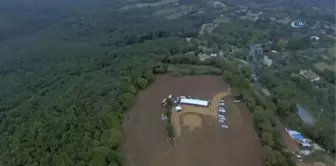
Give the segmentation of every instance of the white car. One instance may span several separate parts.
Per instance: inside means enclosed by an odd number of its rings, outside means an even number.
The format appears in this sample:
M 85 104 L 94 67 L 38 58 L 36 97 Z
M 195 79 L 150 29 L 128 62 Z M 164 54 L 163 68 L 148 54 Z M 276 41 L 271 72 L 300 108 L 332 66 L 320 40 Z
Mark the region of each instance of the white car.
M 225 106 L 225 104 L 224 103 L 220 103 L 217 105 L 221 106 Z
M 228 126 L 227 125 L 223 125 L 220 127 L 224 128 L 228 128 Z
M 167 120 L 168 118 L 166 115 L 162 114 L 161 115 L 161 119 L 163 120 Z
M 224 109 L 219 109 L 219 112 L 224 112 L 225 114 L 226 110 Z
M 223 119 L 219 119 L 220 124 L 221 123 L 224 123 L 226 121 Z
M 226 118 L 224 117 L 219 117 L 220 120 L 226 120 Z
M 219 100 L 219 103 L 224 103 L 224 100 Z

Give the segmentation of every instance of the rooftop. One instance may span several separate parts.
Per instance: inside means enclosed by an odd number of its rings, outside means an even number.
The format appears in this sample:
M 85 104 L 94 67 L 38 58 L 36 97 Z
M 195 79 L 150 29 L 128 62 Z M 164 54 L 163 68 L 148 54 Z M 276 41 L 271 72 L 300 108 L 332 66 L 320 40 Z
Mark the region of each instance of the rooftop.
M 314 72 L 309 69 L 310 70 L 300 70 L 300 75 L 307 79 L 311 81 L 319 81 L 320 79 L 320 77 Z

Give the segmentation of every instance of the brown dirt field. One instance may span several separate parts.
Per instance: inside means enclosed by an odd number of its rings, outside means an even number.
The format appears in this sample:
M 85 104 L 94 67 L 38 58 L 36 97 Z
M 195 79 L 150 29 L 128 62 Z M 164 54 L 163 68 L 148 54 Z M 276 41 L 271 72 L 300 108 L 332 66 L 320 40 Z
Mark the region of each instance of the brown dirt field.
M 184 123 L 180 121 L 180 117 L 185 114 L 195 113 L 199 114 L 213 116 L 211 117 L 217 118 L 218 114 L 218 104 L 220 99 L 226 96 L 230 95 L 230 93 L 228 92 L 221 92 L 217 94 L 216 94 L 211 101 L 211 105 L 208 107 L 200 107 L 189 105 L 181 105 L 183 111 L 179 112 L 176 112 L 173 107 L 171 120 L 175 130 L 175 136 L 180 136 L 181 134 L 181 122 L 182 124 Z
M 327 166 L 323 163 L 319 162 L 315 162 L 314 164 L 313 162 L 313 166 Z
M 173 77 L 165 75 L 156 78 L 156 82 L 145 90 L 139 93 L 135 105 L 127 113 L 123 122 L 123 130 L 126 137 L 124 148 L 126 156 L 126 166 L 221 166 L 225 165 L 232 166 L 261 166 L 260 143 L 254 130 L 252 121 L 247 109 L 239 110 L 234 104 L 230 97 L 226 97 L 226 102 L 228 105 L 228 114 L 229 124 L 229 129 L 221 129 L 217 120 L 213 116 L 198 114 L 201 119 L 202 127 L 195 127 L 191 132 L 188 126 L 181 125 L 181 132 L 183 133 L 180 137 L 176 137 L 173 146 L 167 140 L 165 126 L 166 122 L 161 120 L 160 114 L 166 112 L 160 105 L 162 99 L 171 93 L 175 96 L 185 95 L 196 96 L 202 99 L 211 99 L 219 92 L 227 91 L 228 86 L 223 82 L 221 77 L 213 76 L 195 76 Z
M 296 162 L 296 166 L 309 166 L 309 165 L 303 162 Z
M 210 110 L 208 107 L 200 107 L 188 105 L 181 105 L 182 109 L 182 111 L 180 112 L 176 112 L 173 110 L 172 112 L 171 121 L 174 128 L 175 134 L 175 136 L 181 136 L 181 122 L 182 124 L 184 123 L 182 119 L 182 123 L 180 118 L 185 114 L 196 114 L 194 113 L 201 115 L 207 115 L 215 117 L 217 116 L 212 112 Z
M 182 123 L 184 127 L 188 127 L 190 132 L 191 132 L 196 128 L 202 128 L 203 126 L 203 120 L 201 116 L 202 115 L 199 115 L 194 113 L 190 113 L 188 114 L 184 114 L 181 119 Z
M 278 121 L 278 125 L 280 128 L 280 130 L 284 143 L 289 151 L 294 152 L 299 152 L 300 150 L 299 144 L 286 132 L 284 128 L 286 128 L 280 123 L 282 122 Z
M 307 164 L 303 162 L 297 162 L 296 165 L 299 166 L 327 166 L 323 163 L 319 162 L 315 162 L 311 164 Z

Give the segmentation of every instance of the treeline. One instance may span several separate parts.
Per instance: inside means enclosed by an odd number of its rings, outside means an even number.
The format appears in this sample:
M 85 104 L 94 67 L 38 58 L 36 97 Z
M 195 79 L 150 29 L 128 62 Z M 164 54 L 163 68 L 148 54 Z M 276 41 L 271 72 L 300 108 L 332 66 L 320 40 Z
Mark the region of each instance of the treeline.
M 162 59 L 166 55 L 185 53 L 193 48 L 186 40 L 175 38 L 166 38 L 147 41 L 140 44 L 133 44 L 102 55 L 92 56 L 85 56 L 77 55 L 65 56 L 57 55 L 40 58 L 32 58 L 24 61 L 8 63 L 1 66 L 0 71 L 0 86 L 7 87 L 0 90 L 1 97 L 0 102 L 0 158 L 1 164 L 9 166 L 25 165 L 29 166 L 46 165 L 71 165 L 82 166 L 86 165 L 97 166 L 122 166 L 125 157 L 121 151 L 123 138 L 120 125 L 123 117 L 123 111 L 129 108 L 134 102 L 137 92 L 146 87 L 154 81 L 154 74 L 165 73 L 168 69 L 167 65 L 160 63 L 156 63 L 158 59 Z M 52 48 L 46 48 L 51 53 Z
M 314 84 L 299 76 L 291 76 L 288 74 L 283 74 L 279 73 L 273 74 L 265 71 L 260 72 L 260 83 L 264 86 L 269 89 L 272 94 L 272 99 L 276 106 L 276 112 L 285 122 L 291 128 L 299 130 L 309 138 L 321 145 L 327 150 L 334 153 L 335 151 L 335 130 L 334 126 L 335 114 L 334 115 L 335 107 L 335 88 L 328 85 L 318 85 L 322 88 L 316 88 Z M 296 104 L 299 104 L 303 106 L 316 118 L 322 109 L 324 109 L 324 111 L 317 123 L 313 125 L 308 124 L 302 121 L 297 114 L 297 109 Z
M 248 107 L 252 114 L 254 124 L 262 145 L 262 155 L 263 160 L 267 166 L 294 166 L 295 164 L 288 153 L 283 150 L 285 149 L 282 138 L 280 134 L 280 128 L 277 124 L 276 107 L 274 103 L 252 88 L 250 78 L 251 80 L 251 72 L 248 66 L 242 65 L 236 65 L 240 63 L 232 59 L 224 60 L 220 58 L 212 58 L 207 60 L 203 62 L 197 61 L 192 57 L 188 60 L 185 58 L 181 58 L 179 62 L 176 58 L 174 61 L 170 61 L 166 57 L 163 62 L 170 63 L 180 63 L 206 65 L 214 66 L 222 69 L 223 73 L 223 77 L 233 88 L 233 94 L 235 98 L 245 101 Z
M 221 49 L 225 50 L 226 49 L 233 45 L 239 48 L 248 48 L 249 45 L 254 43 L 263 41 L 269 37 L 269 32 L 264 30 L 264 29 L 257 28 L 252 24 L 249 22 L 232 22 L 234 23 L 225 24 L 221 24 L 211 33 L 206 36 L 209 45 L 216 45 L 216 43 L 220 43 Z
M 252 88 L 251 83 L 249 80 L 250 75 L 245 71 L 249 70 L 243 67 L 238 68 L 227 62 L 224 62 L 223 67 L 224 70 L 223 75 L 224 79 L 231 85 L 233 86 L 233 93 L 235 98 L 243 100 L 247 105 L 251 113 L 253 118 L 254 126 L 259 136 L 262 147 L 263 159 L 266 165 L 271 166 L 294 166 L 295 164 L 288 153 L 284 151 L 285 148 L 283 142 L 280 132 L 280 128 L 277 124 L 277 118 L 275 114 L 276 108 L 272 101 L 269 100 L 255 90 L 255 88 Z
M 129 66 L 133 69 L 129 68 L 130 72 L 131 71 L 127 77 L 123 77 L 121 81 L 121 91 L 119 95 L 120 101 L 120 103 L 124 110 L 126 110 L 130 108 L 134 103 L 136 96 L 136 95 L 140 90 L 144 89 L 150 84 L 154 82 L 155 80 L 154 74 L 162 74 L 167 72 L 167 66 L 161 63 L 152 64 L 148 64 L 148 62 L 144 62 L 143 65 L 139 65 L 138 67 L 134 68 L 134 66 Z

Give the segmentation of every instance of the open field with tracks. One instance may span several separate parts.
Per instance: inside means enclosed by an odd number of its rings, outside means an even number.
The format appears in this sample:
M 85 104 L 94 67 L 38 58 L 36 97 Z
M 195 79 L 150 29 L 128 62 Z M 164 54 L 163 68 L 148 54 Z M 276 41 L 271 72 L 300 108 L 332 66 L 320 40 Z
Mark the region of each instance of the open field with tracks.
M 261 166 L 260 144 L 252 123 L 250 114 L 246 107 L 235 104 L 227 92 L 228 86 L 221 77 L 215 76 L 194 76 L 172 77 L 166 75 L 156 77 L 155 83 L 145 90 L 139 93 L 135 104 L 127 113 L 123 122 L 123 128 L 126 139 L 124 146 L 126 157 L 126 166 L 202 166 L 206 165 L 213 166 L 231 165 L 238 166 Z M 166 122 L 162 120 L 160 115 L 164 113 L 165 109 L 161 107 L 160 102 L 170 94 L 177 96 L 192 96 L 197 98 L 211 101 L 212 105 L 208 108 L 202 108 L 191 106 L 183 106 L 182 113 L 184 109 L 188 111 L 180 115 L 176 123 L 180 125 L 180 134 L 175 137 L 173 146 L 167 139 L 167 135 L 165 127 Z M 229 129 L 221 128 L 218 122 L 217 109 L 218 101 L 223 95 L 227 111 L 227 122 Z M 201 111 L 208 111 L 206 114 Z

